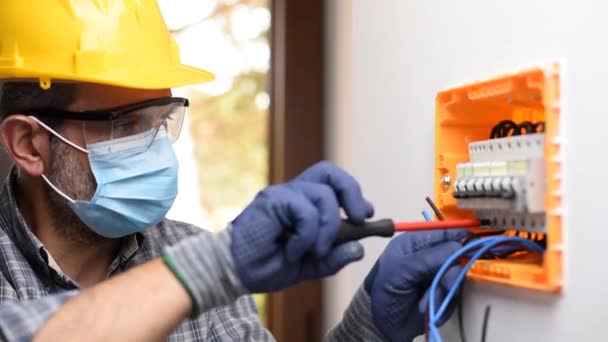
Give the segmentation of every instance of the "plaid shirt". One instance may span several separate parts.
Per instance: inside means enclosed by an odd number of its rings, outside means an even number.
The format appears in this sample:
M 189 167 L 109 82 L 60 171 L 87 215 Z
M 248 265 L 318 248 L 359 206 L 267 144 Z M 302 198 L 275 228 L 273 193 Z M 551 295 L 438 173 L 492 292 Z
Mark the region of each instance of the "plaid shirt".
M 0 340 L 5 341 L 28 341 L 67 300 L 79 293 L 79 286 L 64 274 L 43 245 L 29 229 L 16 204 L 13 189 L 15 174 L 14 169 L 0 190 Z M 241 296 L 230 305 L 215 308 L 200 314 L 196 319 L 185 319 L 168 338 L 169 341 L 274 341 L 273 336 L 260 323 L 255 303 L 250 296 Z M 201 233 L 201 229 L 187 224 L 168 220 L 164 220 L 155 227 L 138 234 L 125 238 L 121 249 L 107 271 L 108 278 L 160 255 L 163 246 L 172 245 L 189 236 Z M 360 288 L 344 315 L 343 321 L 326 335 L 325 342 L 342 341 L 367 341 L 372 342 L 385 340 L 372 322 L 369 297 L 365 290 Z
M 66 301 L 80 291 L 78 285 L 63 273 L 43 245 L 28 227 L 17 207 L 13 191 L 15 173 L 13 171 L 0 190 L 0 339 L 11 341 L 27 341 L 42 327 L 51 315 Z M 195 319 L 185 319 L 169 337 L 168 341 L 257 341 L 274 340 L 270 333 L 261 325 L 255 304 L 250 296 L 242 296 L 231 305 L 204 312 Z M 173 244 L 188 236 L 201 232 L 200 228 L 183 223 L 165 220 L 155 227 L 123 239 L 123 245 L 120 251 L 109 267 L 106 275 L 110 277 L 143 263 L 159 255 L 163 246 Z

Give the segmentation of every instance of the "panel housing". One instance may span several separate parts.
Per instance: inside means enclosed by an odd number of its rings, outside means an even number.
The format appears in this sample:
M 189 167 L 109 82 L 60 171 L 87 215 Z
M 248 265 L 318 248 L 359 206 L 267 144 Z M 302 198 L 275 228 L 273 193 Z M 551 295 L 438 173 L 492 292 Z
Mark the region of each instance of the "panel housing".
M 477 217 L 490 219 L 490 225 L 484 228 L 509 229 L 507 234 L 512 235 L 514 230 L 526 230 L 531 234 L 546 233 L 547 250 L 541 258 L 531 254 L 519 254 L 511 258 L 496 260 L 478 260 L 467 276 L 472 279 L 549 292 L 560 292 L 563 284 L 563 270 L 562 165 L 562 131 L 560 99 L 560 64 L 554 63 L 441 91 L 436 97 L 435 201 L 446 218 L 452 219 Z M 513 201 L 478 199 L 455 198 L 456 180 L 467 174 L 466 167 L 481 173 L 499 170 L 507 165 L 490 164 L 517 160 L 525 171 L 518 181 L 525 183 L 523 189 L 529 192 Z M 502 120 L 545 122 L 545 135 L 536 134 L 507 138 L 488 140 L 492 128 Z M 513 145 L 496 160 L 498 144 L 508 142 Z M 484 189 L 482 182 L 488 178 L 481 177 L 477 185 Z M 517 148 L 517 142 L 530 148 Z M 475 182 L 469 182 L 469 188 L 474 189 Z

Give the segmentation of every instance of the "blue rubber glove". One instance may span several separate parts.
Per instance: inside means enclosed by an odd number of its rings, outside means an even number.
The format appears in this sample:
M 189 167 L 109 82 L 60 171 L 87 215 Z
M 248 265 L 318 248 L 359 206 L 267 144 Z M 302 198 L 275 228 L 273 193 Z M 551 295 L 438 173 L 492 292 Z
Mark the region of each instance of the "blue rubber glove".
M 364 281 L 364 288 L 370 297 L 373 322 L 380 332 L 391 341 L 410 341 L 417 336 L 424 333 L 424 318 L 428 305 L 428 289 L 435 274 L 448 257 L 462 247 L 459 241 L 471 233 L 466 230 L 443 230 L 400 234 L 390 242 Z M 462 268 L 459 264 L 450 268 L 440 283 L 439 290 L 436 295 L 437 303 L 441 302 Z M 449 317 L 453 311 L 453 306 L 446 313 L 445 320 Z
M 232 222 L 231 251 L 235 265 L 243 286 L 252 292 L 268 292 L 283 289 L 305 280 L 319 278 L 334 274 L 346 265 L 363 257 L 364 253 L 362 245 L 358 242 L 349 242 L 333 247 L 340 225 L 340 206 L 344 209 L 349 220 L 355 223 L 360 223 L 373 215 L 373 206 L 363 198 L 360 186 L 353 177 L 329 162 L 322 162 L 313 166 L 291 181 L 284 184 L 271 186 L 260 192 L 249 206 Z

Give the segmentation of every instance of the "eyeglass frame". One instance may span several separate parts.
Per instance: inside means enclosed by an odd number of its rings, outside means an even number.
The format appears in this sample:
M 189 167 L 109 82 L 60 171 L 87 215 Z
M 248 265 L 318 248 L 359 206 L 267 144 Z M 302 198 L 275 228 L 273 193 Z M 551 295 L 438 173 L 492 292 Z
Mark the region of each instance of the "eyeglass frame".
M 185 108 L 189 107 L 189 101 L 187 98 L 175 97 L 168 97 L 164 98 L 154 99 L 124 106 L 116 107 L 104 110 L 76 111 L 49 109 L 36 109 L 25 114 L 29 115 L 38 116 L 49 118 L 64 120 L 93 121 L 112 121 L 140 109 L 149 107 L 166 105 L 175 103 L 177 104 L 181 103 Z

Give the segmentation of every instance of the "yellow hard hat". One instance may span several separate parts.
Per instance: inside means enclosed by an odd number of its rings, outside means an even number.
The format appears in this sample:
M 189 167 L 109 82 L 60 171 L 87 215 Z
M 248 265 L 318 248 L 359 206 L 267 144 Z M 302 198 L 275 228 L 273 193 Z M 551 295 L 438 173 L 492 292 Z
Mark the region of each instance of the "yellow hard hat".
M 53 80 L 87 82 L 142 89 L 163 89 L 214 80 L 214 75 L 207 71 L 181 64 L 177 44 L 167 29 L 155 0 L 0 0 L 0 79 L 38 79 L 42 88 L 49 88 Z

